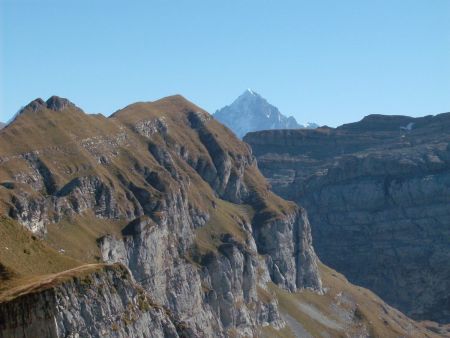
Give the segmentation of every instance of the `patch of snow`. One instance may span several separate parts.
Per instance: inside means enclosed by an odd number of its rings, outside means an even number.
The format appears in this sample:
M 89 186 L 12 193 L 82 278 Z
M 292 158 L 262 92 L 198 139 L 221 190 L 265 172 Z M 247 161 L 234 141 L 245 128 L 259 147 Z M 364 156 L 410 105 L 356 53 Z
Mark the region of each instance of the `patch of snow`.
M 407 123 L 409 124 L 405 126 L 401 126 L 400 129 L 402 130 L 411 131 L 414 125 L 414 123 L 413 122 L 409 122 L 411 123 Z
M 318 128 L 320 126 L 316 123 L 312 122 L 308 122 L 307 124 L 306 122 L 306 127 L 312 129 Z
M 319 125 L 313 122 L 309 122 L 300 124 L 301 126 L 301 128 L 314 129 L 319 128 Z

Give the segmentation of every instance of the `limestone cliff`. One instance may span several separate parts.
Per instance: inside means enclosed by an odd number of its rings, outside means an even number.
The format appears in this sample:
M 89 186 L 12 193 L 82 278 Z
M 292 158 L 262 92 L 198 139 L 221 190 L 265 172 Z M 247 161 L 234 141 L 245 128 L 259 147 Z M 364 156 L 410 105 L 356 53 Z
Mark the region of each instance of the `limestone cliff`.
M 154 303 L 145 290 L 135 283 L 127 269 L 117 264 L 109 266 L 97 264 L 74 269 L 57 274 L 44 276 L 30 284 L 24 284 L 13 289 L 6 296 L 7 302 L 0 303 L 0 337 L 49 337 L 178 337 L 182 335 L 188 335 L 190 331 L 186 324 L 177 320 L 168 310 Z
M 450 155 L 450 113 L 419 118 L 373 115 L 366 117 L 362 121 L 337 128 L 322 128 L 314 130 L 257 132 L 248 134 L 244 140 L 252 146 L 262 173 L 268 178 L 275 192 L 287 199 L 296 201 L 307 209 L 310 218 L 315 247 L 321 260 L 345 275 L 350 281 L 371 289 L 392 305 L 414 318 L 434 320 L 444 323 L 450 323 L 450 267 L 448 263 L 450 255 Z
M 114 269 L 93 276 L 93 288 L 84 289 L 76 282 L 65 282 L 49 289 L 12 299 L 2 305 L 3 313 L 14 313 L 2 321 L 3 335 L 10 338 L 37 329 L 46 334 L 61 337 L 72 334 L 99 336 L 105 332 L 113 336 L 176 336 L 180 334 L 179 322 L 185 326 L 189 337 L 254 336 L 263 325 L 281 329 L 285 324 L 279 313 L 275 296 L 266 292 L 269 281 L 290 292 L 307 288 L 322 293 L 317 258 L 312 247 L 309 224 L 305 211 L 271 193 L 257 168 L 249 148 L 203 110 L 178 95 L 154 102 L 133 104 L 117 112 L 110 119 L 99 115 L 88 115 L 67 100 L 53 97 L 46 102 L 38 99 L 26 106 L 8 127 L 0 132 L 0 206 L 3 212 L 18 222 L 62 255 L 79 260 L 79 264 L 102 261 L 109 263 L 121 262 L 132 274 L 122 279 L 118 296 L 112 295 L 117 277 Z M 139 311 L 139 289 L 172 315 L 167 316 L 159 310 Z M 28 276 L 29 272 L 0 259 L 11 271 L 10 286 Z M 90 298 L 101 286 L 105 286 L 105 298 Z M 128 307 L 132 307 L 132 321 L 116 319 L 125 315 Z M 15 323 L 17 311 L 30 314 Z M 111 296 L 114 306 L 103 304 Z

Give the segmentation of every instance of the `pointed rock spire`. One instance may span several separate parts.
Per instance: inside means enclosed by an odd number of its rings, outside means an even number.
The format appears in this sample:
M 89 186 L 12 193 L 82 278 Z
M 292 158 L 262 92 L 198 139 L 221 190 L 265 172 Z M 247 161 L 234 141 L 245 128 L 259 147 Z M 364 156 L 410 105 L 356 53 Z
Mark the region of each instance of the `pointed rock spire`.
M 217 111 L 214 115 L 215 118 L 226 125 L 233 130 L 236 135 L 242 138 L 247 133 L 253 131 L 271 129 L 294 129 L 304 127 L 297 123 L 294 117 L 287 117 L 281 113 L 276 107 L 272 105 L 262 96 L 249 88 L 242 93 L 232 104 Z

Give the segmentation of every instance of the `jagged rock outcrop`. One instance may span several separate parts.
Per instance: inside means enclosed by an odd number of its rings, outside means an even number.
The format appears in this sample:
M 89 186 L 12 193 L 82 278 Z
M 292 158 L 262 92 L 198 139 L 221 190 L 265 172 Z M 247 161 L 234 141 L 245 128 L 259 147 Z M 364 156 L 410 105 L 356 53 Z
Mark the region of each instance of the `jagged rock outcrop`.
M 298 124 L 296 120 L 293 116 L 286 117 L 274 106 L 269 103 L 262 96 L 248 88 L 244 93 L 239 96 L 233 103 L 218 110 L 214 114 L 214 118 L 229 127 L 238 137 L 242 138 L 246 133 L 254 131 L 274 129 L 286 129 L 309 128 L 315 128 L 319 126 L 314 123 L 309 123 L 305 125 Z
M 262 173 L 268 178 L 275 192 L 287 199 L 296 201 L 307 209 L 311 223 L 315 247 L 321 260 L 326 264 L 345 274 L 351 282 L 370 288 L 386 301 L 416 319 L 450 322 L 450 268 L 448 262 L 450 251 L 448 244 L 450 233 L 450 139 L 448 131 L 450 127 L 450 113 L 420 118 L 397 116 L 370 115 L 357 123 L 345 125 L 335 129 L 267 131 L 248 134 L 244 140 L 251 145 Z
M 24 108 L 11 125 L 0 133 L 0 209 L 62 252 L 73 253 L 79 235 L 89 247 L 98 246 L 98 255 L 90 255 L 109 263 L 119 262 L 128 267 L 136 281 L 155 302 L 166 308 L 189 327 L 189 336 L 255 336 L 261 326 L 270 325 L 276 329 L 284 326 L 274 296 L 267 296 L 267 283 L 271 281 L 290 291 L 307 288 L 320 293 L 322 289 L 317 259 L 312 247 L 309 225 L 304 211 L 272 194 L 256 167 L 249 148 L 203 110 L 178 95 L 150 103 L 136 103 L 116 112 L 111 118 L 85 114 L 73 104 L 64 99 L 36 100 Z M 107 323 L 101 317 L 97 326 L 90 326 L 91 317 L 80 316 L 76 325 L 90 329 L 89 335 L 100 334 Z M 133 330 L 124 325 L 118 328 L 118 336 L 139 337 L 139 329 Z M 105 230 L 97 229 L 99 223 L 85 216 L 90 215 L 111 225 Z M 164 320 L 158 316 L 156 327 L 172 333 L 170 323 L 157 324 Z M 71 241 L 59 242 L 65 230 L 69 221 Z M 142 316 L 142 321 L 149 321 L 154 317 Z M 85 256 L 80 255 L 73 258 L 84 260 Z M 269 231 L 276 231 L 275 236 L 269 236 Z M 119 231 L 116 224 L 123 224 Z M 64 336 L 61 330 L 56 336 Z

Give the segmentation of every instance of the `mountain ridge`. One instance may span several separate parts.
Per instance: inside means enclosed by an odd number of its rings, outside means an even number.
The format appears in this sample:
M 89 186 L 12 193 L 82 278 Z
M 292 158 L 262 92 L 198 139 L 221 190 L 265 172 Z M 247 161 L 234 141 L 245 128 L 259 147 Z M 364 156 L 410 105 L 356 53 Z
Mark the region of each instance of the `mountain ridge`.
M 346 282 L 327 294 L 321 279 L 332 280 L 334 272 L 324 269 L 314 253 L 307 214 L 304 209 L 273 194 L 259 171 L 249 147 L 202 109 L 178 95 L 151 102 L 131 104 L 109 118 L 99 115 L 88 115 L 70 104 L 57 111 L 46 106 L 39 110 L 19 115 L 9 127 L 0 132 L 0 207 L 5 217 L 0 220 L 0 273 L 0 300 L 13 289 L 37 290 L 43 282 L 55 280 L 49 274 L 61 274 L 71 277 L 37 293 L 21 293 L 20 297 L 0 302 L 0 313 L 7 313 L 8 321 L 0 321 L 0 332 L 10 337 L 25 332 L 39 332 L 55 336 L 104 334 L 115 337 L 138 336 L 146 331 L 151 336 L 265 336 L 265 329 L 270 331 L 269 336 L 293 336 L 292 328 L 305 327 L 308 332 L 330 332 L 341 337 L 346 331 L 359 332 L 373 331 L 382 336 L 406 335 L 412 329 L 420 336 L 437 336 L 423 325 L 395 312 L 372 297 L 364 298 L 366 303 L 359 306 L 360 292 Z M 345 312 L 348 319 L 343 320 L 321 308 L 325 316 L 341 323 L 330 328 L 295 308 L 313 300 L 317 309 L 325 299 L 328 304 Z M 15 317 L 18 308 L 30 314 L 31 321 L 22 321 Z M 341 292 L 350 297 L 344 307 L 338 296 Z M 294 295 L 295 300 L 278 305 L 287 295 Z M 285 320 L 296 315 L 294 327 Z M 337 287 L 331 282 L 326 282 L 326 287 Z M 46 300 L 52 306 L 45 311 Z M 75 311 L 81 306 L 87 311 Z
M 173 96 L 152 102 L 132 104 L 117 112 L 110 119 L 97 115 L 89 115 L 66 101 L 52 99 L 48 105 L 38 100 L 27 106 L 6 129 L 0 132 L 0 206 L 2 211 L 63 255 L 86 263 L 119 262 L 128 267 L 139 284 L 150 293 L 156 303 L 167 307 L 189 326 L 191 336 L 224 336 L 231 329 L 243 335 L 254 334 L 260 325 L 283 326 L 274 295 L 262 298 L 259 294 L 269 280 L 291 292 L 307 287 L 321 292 L 321 282 L 309 232 L 309 225 L 302 209 L 273 195 L 257 169 L 248 146 L 236 139 L 228 129 L 217 122 L 206 112 L 180 96 Z M 12 279 L 9 284 L 26 277 L 26 273 L 0 260 L 6 266 Z M 268 237 L 275 227 L 280 237 Z M 76 315 L 78 321 L 88 320 Z

